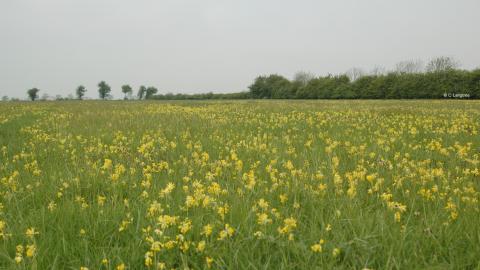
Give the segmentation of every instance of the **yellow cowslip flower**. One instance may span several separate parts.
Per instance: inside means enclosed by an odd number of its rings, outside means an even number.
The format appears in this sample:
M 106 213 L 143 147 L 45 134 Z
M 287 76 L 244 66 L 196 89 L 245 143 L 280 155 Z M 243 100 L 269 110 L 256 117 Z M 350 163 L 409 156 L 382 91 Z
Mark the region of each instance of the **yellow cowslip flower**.
M 327 189 L 327 185 L 323 183 L 319 183 L 317 187 L 318 191 L 322 192 Z
M 162 205 L 156 201 L 153 201 L 150 205 L 148 209 L 148 213 L 147 216 L 152 217 L 156 214 L 159 213 L 163 212 Z
M 322 244 L 324 244 L 324 240 L 322 239 L 317 243 L 315 243 L 315 244 L 311 246 L 311 250 L 314 252 L 318 253 L 322 252 Z
M 177 243 L 176 241 L 170 240 L 171 241 L 166 241 L 168 242 L 164 243 L 164 247 L 167 249 L 171 249 L 174 248 Z
M 82 266 L 81 268 L 80 266 L 80 270 L 89 270 L 89 268 L 87 267 Z
M 116 270 L 125 270 L 126 268 L 125 264 L 123 263 L 120 264 L 116 266 Z
M 151 244 L 151 246 L 150 250 L 154 252 L 159 252 L 161 249 L 161 242 L 155 241 Z
M 193 196 L 188 195 L 185 200 L 185 205 L 187 208 L 191 208 L 191 207 L 199 205 L 198 204 L 198 203 Z
M 357 193 L 356 189 L 356 185 L 352 182 L 352 186 L 351 184 L 347 191 L 347 195 L 351 198 L 354 198 L 355 197 Z
M 258 205 L 261 209 L 266 210 L 268 209 L 269 205 L 267 201 L 262 198 L 263 199 L 261 199 L 258 201 Z
M 288 160 L 284 165 L 285 168 L 290 171 L 294 169 L 294 165 L 293 165 L 292 161 Z
M 260 231 L 256 231 L 254 234 L 255 237 L 260 239 L 261 238 L 264 236 L 264 233 Z
M 116 173 L 113 173 L 110 177 L 110 178 L 113 182 L 117 181 L 120 177 L 120 175 Z
M 160 191 L 160 197 L 164 197 L 172 192 L 175 188 L 175 184 L 171 182 L 169 182 L 166 186 L 165 188 Z
M 294 241 L 295 237 L 293 233 L 290 233 L 288 237 L 289 242 L 290 241 Z
M 81 209 L 83 210 L 89 207 L 88 203 L 84 202 L 82 202 L 81 205 Z
M 121 232 L 127 229 L 129 225 L 130 223 L 131 225 L 132 220 L 130 219 L 128 220 L 123 220 L 120 225 L 118 231 Z
M 410 134 L 415 136 L 418 132 L 416 128 L 417 127 L 411 127 L 409 131 Z
M 208 188 L 208 193 L 212 194 L 213 195 L 218 195 L 216 196 L 220 195 L 221 191 L 222 191 L 221 187 L 217 182 L 213 182 L 213 184 L 212 182 Z
M 217 213 L 221 216 L 222 220 L 223 220 L 225 216 L 229 211 L 229 205 L 227 204 L 222 205 L 224 206 L 219 206 L 217 209 Z
M 26 256 L 29 257 L 33 257 L 35 254 L 36 250 L 36 246 L 33 244 L 31 245 L 27 245 L 26 250 Z
M 285 234 L 290 232 L 294 229 L 295 229 L 297 225 L 296 220 L 292 217 L 288 218 L 287 217 L 284 221 L 284 226 L 278 228 L 278 232 L 281 234 Z
M 102 167 L 102 169 L 107 170 L 111 168 L 112 166 L 112 160 L 108 159 L 104 159 L 104 163 Z
M 389 193 L 383 193 L 381 196 L 382 200 L 386 201 L 390 201 L 392 199 L 393 195 Z
M 315 244 L 311 246 L 311 250 L 314 252 L 322 252 L 322 246 L 319 244 Z
M 202 203 L 202 207 L 206 208 L 207 207 L 215 200 L 210 197 L 211 196 L 205 195 L 205 197 L 203 199 Z
M 25 234 L 26 234 L 27 237 L 32 238 L 36 235 L 37 235 L 40 233 L 34 230 L 36 229 L 33 227 L 27 229 Z
M 0 221 L 0 239 L 4 236 L 5 232 L 6 224 L 7 223 L 1 220 Z
M 15 259 L 14 257 L 14 261 L 18 264 L 20 264 L 23 260 L 23 258 L 21 254 L 16 254 Z
M 334 258 L 338 256 L 339 254 L 340 256 L 341 250 L 338 248 L 334 248 L 332 252 L 332 255 Z
M 192 226 L 192 222 L 188 219 L 183 222 L 182 223 L 179 227 L 179 229 L 182 234 L 186 234 L 191 228 Z
M 97 202 L 99 206 L 103 206 L 105 204 L 106 198 L 105 196 L 99 195 L 97 197 Z
M 210 257 L 206 257 L 206 261 L 208 269 L 209 267 L 210 269 L 214 260 Z
M 207 237 L 211 235 L 213 230 L 213 226 L 209 224 L 208 224 L 204 226 L 203 227 L 201 234 L 206 236 Z
M 376 175 L 377 174 L 370 174 L 366 176 L 366 180 L 371 183 L 373 183 L 374 179 L 375 181 Z
M 177 222 L 178 217 L 166 215 L 161 215 L 157 218 L 157 222 L 163 230 L 171 226 L 172 225 L 176 224 Z
M 219 238 L 218 236 L 217 240 L 224 240 L 225 238 L 233 236 L 234 232 L 234 230 L 229 224 L 225 224 L 225 228 L 219 232 Z
M 49 211 L 54 211 L 56 208 L 56 203 L 52 201 L 52 202 L 49 203 L 47 208 L 48 208 Z
M 197 244 L 196 250 L 199 252 L 203 252 L 206 246 L 206 242 L 203 240 L 201 241 Z
M 260 225 L 266 225 L 272 223 L 272 221 L 273 220 L 269 219 L 268 214 L 264 213 L 258 213 L 257 216 L 257 223 Z
M 239 172 L 241 172 L 243 168 L 243 161 L 241 160 L 237 160 L 235 164 L 235 169 Z
M 146 251 L 145 258 L 145 262 L 144 262 L 146 267 L 149 267 L 153 265 L 153 261 L 152 256 L 153 256 L 153 252 L 149 251 L 147 253 Z
M 245 183 L 245 187 L 249 190 L 253 190 L 257 182 L 256 179 L 254 170 L 250 170 L 248 173 L 244 173 L 242 177 L 242 178 Z
M 397 211 L 396 213 L 395 211 L 394 218 L 396 222 L 400 222 L 401 218 L 401 212 Z

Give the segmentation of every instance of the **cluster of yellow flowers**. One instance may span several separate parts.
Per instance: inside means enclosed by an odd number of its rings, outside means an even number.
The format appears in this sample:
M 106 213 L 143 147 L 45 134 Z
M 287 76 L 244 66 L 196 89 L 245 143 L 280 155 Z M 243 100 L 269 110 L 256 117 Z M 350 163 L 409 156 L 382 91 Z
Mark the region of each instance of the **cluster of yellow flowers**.
M 16 264 L 44 268 L 58 260 L 66 267 L 80 269 L 127 269 L 250 268 L 235 262 L 238 258 L 250 258 L 254 264 L 270 256 L 280 263 L 286 258 L 296 258 L 305 263 L 323 263 L 330 260 L 336 263 L 359 258 L 350 254 L 359 244 L 374 241 L 361 233 L 368 232 L 377 236 L 387 231 L 398 239 L 406 239 L 417 232 L 431 231 L 432 224 L 440 223 L 444 230 L 455 233 L 452 225 L 466 225 L 479 213 L 480 149 L 480 110 L 472 105 L 468 114 L 454 106 L 448 109 L 392 103 L 388 106 L 339 102 L 323 103 L 301 101 L 297 103 L 276 102 L 200 103 L 111 103 L 106 111 L 98 104 L 70 105 L 60 104 L 16 105 L 20 113 L 7 114 L 13 109 L 0 107 L 0 130 L 17 121 L 26 121 L 13 127 L 8 142 L 0 141 L 0 243 L 7 247 L 4 256 L 11 257 Z M 284 262 L 283 268 L 297 268 L 299 264 Z M 25 120 L 26 115 L 32 115 L 32 121 Z M 359 261 L 350 261 L 349 267 Z

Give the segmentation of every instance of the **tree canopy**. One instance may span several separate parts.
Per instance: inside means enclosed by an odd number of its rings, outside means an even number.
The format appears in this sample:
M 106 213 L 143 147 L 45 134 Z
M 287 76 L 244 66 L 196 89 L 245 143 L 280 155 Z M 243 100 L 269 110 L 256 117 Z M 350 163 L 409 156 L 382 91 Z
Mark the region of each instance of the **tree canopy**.
M 111 92 L 111 88 L 110 87 L 105 81 L 101 81 L 98 85 L 99 89 L 98 88 L 99 96 L 102 99 L 104 99 L 108 97 L 110 92 Z
M 83 100 L 82 99 L 85 94 L 87 90 L 86 89 L 83 85 L 81 85 L 77 87 L 76 92 L 77 97 L 79 100 Z
M 32 88 L 27 91 L 27 93 L 31 101 L 36 101 L 34 100 L 38 98 L 38 92 L 41 91 L 37 88 Z

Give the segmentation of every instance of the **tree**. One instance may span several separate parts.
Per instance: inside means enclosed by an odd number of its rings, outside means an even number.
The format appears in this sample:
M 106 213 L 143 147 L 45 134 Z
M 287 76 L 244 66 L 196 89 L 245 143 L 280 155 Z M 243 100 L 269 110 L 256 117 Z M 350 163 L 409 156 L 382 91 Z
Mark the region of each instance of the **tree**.
M 396 64 L 395 68 L 395 72 L 402 74 L 421 73 L 423 70 L 423 62 L 420 60 L 409 60 L 405 61 L 402 61 Z
M 381 66 L 375 66 L 370 72 L 371 75 L 375 76 L 386 75 L 386 73 L 387 73 L 385 68 Z
M 298 72 L 297 72 L 294 77 L 294 82 L 296 82 L 300 84 L 302 86 L 306 86 L 308 83 L 309 82 L 315 78 L 315 75 L 311 73 L 302 71 Z
M 28 95 L 31 100 L 32 101 L 33 101 L 38 98 L 38 93 L 40 90 L 36 88 L 31 88 L 33 89 L 29 89 L 27 92 Z
M 365 75 L 365 73 L 363 69 L 354 67 L 347 71 L 346 74 L 349 78 L 351 82 L 352 82 L 360 78 Z
M 9 97 L 7 96 L 2 96 L 2 101 L 8 101 L 9 99 Z
M 84 96 L 86 91 L 87 91 L 85 87 L 83 85 L 79 85 L 81 86 L 78 86 L 76 90 L 76 94 L 79 100 L 82 100 L 83 96 Z
M 438 57 L 433 59 L 427 64 L 426 71 L 429 72 L 437 72 L 444 71 L 453 70 L 459 67 L 460 63 L 453 58 L 452 57 L 448 57 L 442 56 L 443 57 Z
M 142 85 L 142 87 L 141 85 L 138 91 L 137 94 L 139 100 L 142 100 L 146 93 L 147 88 L 146 87 Z
M 148 87 L 146 90 L 145 95 L 145 99 L 149 99 L 155 94 L 158 92 L 158 89 L 154 87 Z
M 100 98 L 104 100 L 104 99 L 108 97 L 110 92 L 111 92 L 111 88 L 110 87 L 105 81 L 101 81 L 98 85 L 99 89 L 98 88 Z
M 254 98 L 284 98 L 293 97 L 295 93 L 292 93 L 293 89 L 290 84 L 290 81 L 282 76 L 274 74 L 267 76 L 260 76 L 256 78 L 253 84 L 249 86 L 251 96 Z
M 123 92 L 125 96 L 124 97 L 125 100 L 127 100 L 127 95 L 131 95 L 132 91 L 132 89 L 130 85 L 123 85 L 122 88 L 122 92 Z

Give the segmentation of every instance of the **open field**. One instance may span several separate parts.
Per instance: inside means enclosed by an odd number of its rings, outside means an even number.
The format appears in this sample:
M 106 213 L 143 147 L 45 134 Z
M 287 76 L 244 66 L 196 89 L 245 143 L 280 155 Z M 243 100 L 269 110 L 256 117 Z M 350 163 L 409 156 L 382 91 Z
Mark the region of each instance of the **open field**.
M 445 101 L 241 101 L 219 102 L 73 102 L 0 103 L 0 268 L 11 269 L 354 269 L 480 269 L 480 101 Z

